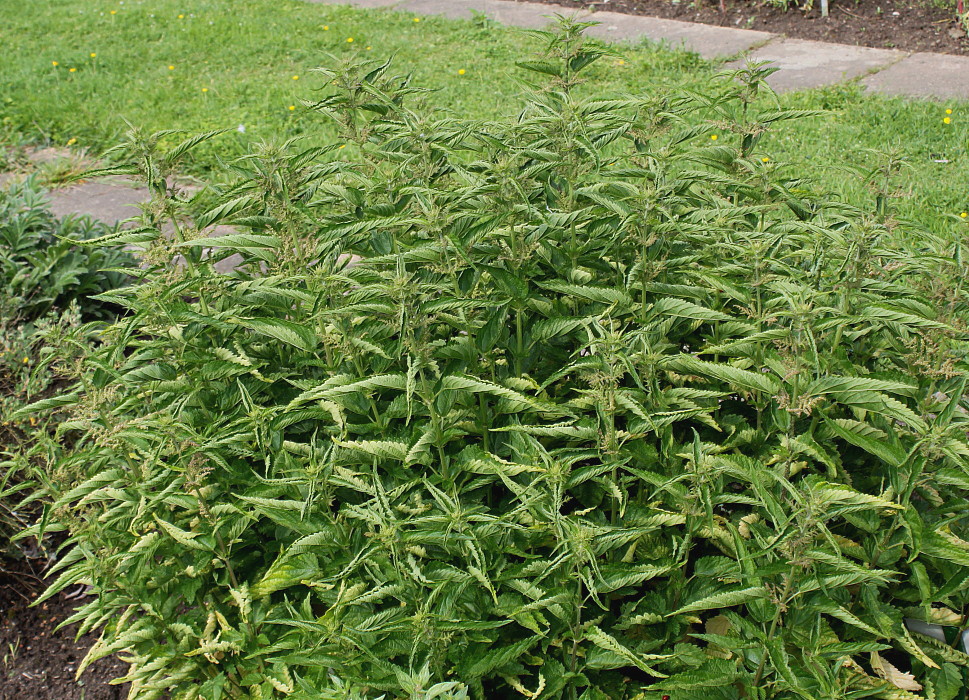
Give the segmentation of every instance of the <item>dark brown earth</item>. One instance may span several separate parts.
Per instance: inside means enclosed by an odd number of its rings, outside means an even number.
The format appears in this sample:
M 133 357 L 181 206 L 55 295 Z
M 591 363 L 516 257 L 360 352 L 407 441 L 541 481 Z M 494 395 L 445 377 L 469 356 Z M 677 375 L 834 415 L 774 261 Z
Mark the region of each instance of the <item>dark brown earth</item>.
M 724 0 L 726 12 L 721 12 L 719 0 L 551 0 L 538 0 L 577 8 L 645 15 L 701 23 L 766 31 L 803 39 L 916 52 L 930 52 L 969 55 L 969 34 L 957 19 L 956 0 L 937 0 L 951 5 L 944 9 L 931 4 L 936 0 L 831 0 L 828 18 L 820 18 L 820 0 L 814 0 L 814 8 L 806 12 L 795 7 L 785 10 L 760 2 L 745 0 Z
M 28 561 L 0 560 L 0 700 L 120 700 L 127 696 L 128 685 L 109 685 L 110 680 L 125 675 L 126 665 L 115 658 L 102 659 L 89 667 L 78 683 L 74 680 L 76 669 L 88 650 L 96 640 L 96 635 L 88 635 L 75 642 L 76 625 L 54 631 L 57 625 L 72 614 L 81 601 L 66 598 L 74 589 L 31 608 L 28 603 L 41 595 L 45 585 L 35 564 Z

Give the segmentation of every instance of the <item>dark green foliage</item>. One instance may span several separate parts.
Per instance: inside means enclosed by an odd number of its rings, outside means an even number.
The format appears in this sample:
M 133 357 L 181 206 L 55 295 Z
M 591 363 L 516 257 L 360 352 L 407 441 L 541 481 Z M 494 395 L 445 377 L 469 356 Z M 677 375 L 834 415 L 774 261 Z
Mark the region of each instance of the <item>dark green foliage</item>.
M 44 193 L 31 179 L 0 190 L 0 318 L 5 325 L 30 322 L 55 309 L 64 309 L 73 301 L 77 301 L 84 319 L 104 318 L 110 315 L 102 303 L 89 301 L 87 297 L 121 286 L 127 277 L 116 269 L 134 265 L 131 255 L 116 248 L 80 248 L 77 243 L 107 234 L 113 229 L 87 217 L 69 217 L 57 219 L 47 206 Z
M 26 551 L 40 557 L 43 553 L 31 542 L 14 542 L 15 535 L 34 520 L 39 508 L 30 505 L 33 479 L 38 477 L 44 482 L 46 474 L 43 468 L 50 465 L 62 448 L 50 439 L 50 417 L 20 412 L 25 404 L 62 392 L 83 350 L 93 344 L 92 331 L 81 324 L 77 306 L 73 305 L 61 313 L 48 315 L 29 324 L 9 325 L 0 322 L 0 568 L 4 557 L 20 558 Z
M 35 474 L 43 475 L 38 466 L 48 464 L 59 448 L 48 440 L 49 426 L 46 418 L 18 413 L 25 404 L 63 391 L 79 357 L 92 342 L 93 329 L 83 327 L 82 321 L 110 318 L 111 310 L 104 304 L 88 297 L 123 285 L 128 279 L 122 268 L 134 266 L 134 257 L 117 248 L 80 248 L 76 242 L 111 233 L 113 229 L 85 217 L 56 218 L 51 212 L 43 191 L 32 178 L 0 189 L 0 556 L 20 556 L 23 552 L 10 539 L 31 520 L 38 510 L 23 503 Z
M 803 698 L 915 697 L 911 671 L 930 697 L 952 699 L 969 656 L 907 631 L 902 618 L 960 624 L 966 610 L 969 567 L 965 390 L 965 266 L 961 244 L 932 237 L 892 214 L 894 165 L 870 175 L 878 203 L 866 212 L 829 201 L 757 151 L 760 135 L 781 121 L 811 114 L 750 109 L 767 71 L 756 67 L 730 74 L 716 94 L 649 95 L 579 100 L 570 91 L 582 69 L 605 51 L 581 40 L 581 24 L 564 23 L 556 33 L 535 32 L 545 51 L 521 65 L 539 76 L 519 117 L 504 123 L 470 123 L 408 107 L 418 90 L 383 66 L 346 63 L 323 71 L 334 91 L 308 106 L 340 123 L 348 146 L 300 152 L 293 144 L 267 145 L 232 166 L 238 178 L 207 211 L 168 192 L 156 139 L 129 143 L 156 196 L 149 225 L 125 239 L 145 241 L 153 268 L 139 284 L 107 296 L 131 312 L 110 330 L 64 430 L 79 435 L 78 450 L 57 467 L 78 485 L 58 494 L 45 528 L 71 532 L 52 593 L 78 581 L 91 582 L 97 597 L 76 613 L 84 631 L 107 625 L 90 659 L 122 650 L 131 661 L 134 698 L 461 698 Z M 232 222 L 239 233 L 203 242 L 199 227 Z M 234 273 L 217 275 L 213 263 L 234 253 L 244 260 Z M 161 234 L 161 211 L 177 223 L 173 240 Z M 705 126 L 687 125 L 698 110 Z

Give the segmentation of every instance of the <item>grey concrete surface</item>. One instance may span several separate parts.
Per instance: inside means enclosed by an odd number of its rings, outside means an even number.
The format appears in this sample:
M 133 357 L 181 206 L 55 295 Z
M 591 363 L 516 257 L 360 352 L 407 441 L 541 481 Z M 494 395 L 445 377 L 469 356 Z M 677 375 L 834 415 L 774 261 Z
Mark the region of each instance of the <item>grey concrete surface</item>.
M 540 3 L 521 3 L 510 0 L 402 0 L 393 7 L 397 10 L 424 15 L 438 15 L 456 19 L 470 19 L 476 11 L 491 19 L 507 25 L 525 28 L 543 28 L 549 24 L 553 15 L 557 13 L 567 15 L 588 14 L 571 8 Z
M 861 82 L 870 90 L 884 94 L 933 99 L 969 99 L 969 57 L 929 53 L 916 53 L 906 58 L 878 73 L 866 78 Z
M 138 205 L 148 200 L 148 194 L 146 190 L 130 186 L 126 184 L 99 181 L 83 183 L 63 189 L 52 190 L 49 194 L 52 212 L 59 217 L 70 215 L 86 215 L 111 224 L 139 215 Z
M 695 52 L 708 59 L 727 58 L 772 40 L 776 35 L 765 32 L 692 23 L 651 17 L 639 16 L 604 11 L 589 14 L 582 19 L 600 22 L 599 25 L 588 30 L 588 34 L 609 41 L 636 41 L 647 39 Z
M 749 55 L 750 61 L 768 61 L 780 69 L 767 79 L 768 84 L 777 91 L 788 91 L 812 88 L 862 77 L 871 72 L 883 69 L 905 58 L 906 53 L 897 51 L 793 39 L 785 39 L 767 44 Z
M 359 7 L 374 8 L 391 7 L 399 3 L 401 0 L 307 0 L 308 2 L 320 4 L 340 4 L 351 5 Z

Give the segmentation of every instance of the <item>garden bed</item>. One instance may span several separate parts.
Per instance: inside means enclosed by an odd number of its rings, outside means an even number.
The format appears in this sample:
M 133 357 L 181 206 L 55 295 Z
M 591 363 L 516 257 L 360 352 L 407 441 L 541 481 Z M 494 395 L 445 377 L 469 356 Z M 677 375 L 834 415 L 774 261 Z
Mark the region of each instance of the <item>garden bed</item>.
M 853 0 L 849 2 L 832 2 L 828 18 L 821 18 L 819 1 L 808 13 L 793 8 L 787 10 L 766 4 L 733 0 L 725 0 L 726 13 L 721 13 L 718 0 L 603 0 L 592 3 L 575 0 L 541 0 L 555 4 L 643 15 L 723 26 L 743 28 L 782 34 L 795 38 L 915 52 L 930 52 L 969 55 L 969 38 L 957 19 L 954 1 L 950 9 L 908 0 Z
M 76 624 L 56 631 L 57 626 L 71 615 L 76 607 L 83 602 L 59 595 L 35 607 L 29 607 L 29 602 L 40 595 L 45 585 L 30 571 L 25 569 L 12 576 L 6 573 L 0 574 L 0 691 L 0 700 L 119 700 L 127 696 L 128 685 L 110 685 L 110 680 L 125 675 L 126 665 L 115 658 L 102 659 L 89 667 L 78 684 L 74 679 L 77 667 L 97 638 L 96 633 L 75 640 Z M 2 565 L 9 568 L 14 563 L 6 559 Z M 24 585 L 35 579 L 36 586 Z

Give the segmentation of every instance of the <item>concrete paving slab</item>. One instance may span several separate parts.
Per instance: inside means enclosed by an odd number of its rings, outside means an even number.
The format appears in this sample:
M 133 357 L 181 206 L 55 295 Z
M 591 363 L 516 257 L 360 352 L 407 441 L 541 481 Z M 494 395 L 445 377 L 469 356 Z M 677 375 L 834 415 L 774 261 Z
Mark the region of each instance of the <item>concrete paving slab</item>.
M 366 8 L 376 8 L 391 7 L 399 3 L 401 0 L 307 0 L 308 2 L 320 4 L 343 5 L 349 5 Z
M 651 17 L 627 15 L 619 13 L 603 11 L 593 13 L 584 18 L 590 21 L 599 21 L 599 25 L 588 30 L 587 34 L 609 41 L 639 41 L 643 39 L 664 43 L 674 48 L 681 48 L 698 53 L 704 58 L 711 59 L 730 57 L 772 40 L 776 35 L 765 32 L 692 23 Z
M 490 18 L 503 24 L 532 29 L 541 29 L 547 27 L 554 19 L 554 15 L 575 16 L 585 18 L 589 13 L 585 11 L 567 7 L 549 4 L 515 2 L 511 0 L 477 0 L 483 8 L 483 13 Z
M 59 217 L 70 215 L 87 215 L 110 224 L 136 216 L 139 212 L 138 205 L 150 199 L 147 190 L 126 185 L 103 182 L 87 182 L 69 188 L 53 190 L 49 193 L 52 212 Z
M 862 83 L 870 90 L 884 94 L 923 98 L 950 99 L 969 99 L 969 57 L 930 53 L 915 53 L 884 70 L 863 80 Z
M 904 58 L 907 54 L 897 51 L 793 39 L 786 39 L 768 44 L 749 54 L 750 61 L 769 61 L 781 69 L 766 80 L 770 86 L 780 92 L 812 88 L 845 81 L 864 76 L 872 71 L 883 69 Z
M 226 274 L 234 271 L 237 267 L 243 263 L 244 259 L 240 254 L 233 254 L 233 255 L 217 262 L 213 265 L 213 269 L 222 274 Z
M 47 147 L 36 149 L 27 149 L 25 153 L 28 160 L 37 165 L 50 164 L 65 160 L 74 160 L 78 158 L 77 154 L 69 149 L 61 147 Z
M 469 19 L 473 16 L 472 11 L 480 11 L 481 3 L 474 0 L 401 0 L 394 9 L 404 12 L 409 12 L 419 15 L 438 15 L 453 19 Z
M 453 19 L 471 19 L 476 12 L 505 25 L 536 29 L 543 28 L 552 22 L 552 16 L 558 13 L 569 16 L 577 14 L 583 15 L 588 13 L 560 6 L 536 3 L 522 3 L 509 0 L 404 0 L 395 5 L 394 9 L 422 15 L 438 15 Z

